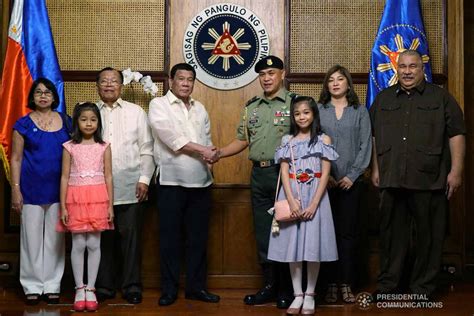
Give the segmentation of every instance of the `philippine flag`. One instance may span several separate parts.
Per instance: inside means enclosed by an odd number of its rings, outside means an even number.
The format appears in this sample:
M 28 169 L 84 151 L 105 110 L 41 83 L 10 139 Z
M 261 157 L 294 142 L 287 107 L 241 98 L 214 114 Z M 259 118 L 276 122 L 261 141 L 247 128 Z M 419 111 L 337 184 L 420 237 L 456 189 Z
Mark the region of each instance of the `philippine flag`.
M 420 0 L 387 0 L 374 44 L 372 50 L 369 80 L 367 91 L 366 104 L 367 108 L 370 108 L 377 94 L 381 91 L 397 83 L 398 82 L 397 69 L 398 55 L 406 49 L 417 50 L 422 56 L 424 67 L 425 77 L 428 82 L 432 82 L 432 74 L 428 46 L 428 41 L 424 29 Z
M 65 112 L 64 97 L 64 85 L 56 53 L 48 15 L 45 0 L 15 0 L 14 3 L 9 27 L 7 49 L 3 71 L 0 95 L 0 154 L 5 170 L 7 178 L 10 182 L 10 167 L 12 128 L 17 119 L 25 115 L 30 111 L 27 107 L 28 93 L 33 81 L 41 77 L 51 80 L 57 88 L 60 99 L 60 104 L 57 111 Z

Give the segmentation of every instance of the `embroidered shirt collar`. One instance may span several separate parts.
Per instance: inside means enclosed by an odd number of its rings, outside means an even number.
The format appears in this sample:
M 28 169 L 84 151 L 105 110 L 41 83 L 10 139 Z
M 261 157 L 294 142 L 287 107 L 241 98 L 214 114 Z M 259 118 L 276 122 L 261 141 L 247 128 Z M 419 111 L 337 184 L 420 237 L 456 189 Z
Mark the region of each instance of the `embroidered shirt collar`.
M 116 100 L 112 106 L 112 109 L 116 108 L 118 106 L 122 107 L 122 102 L 124 101 L 120 98 Z M 101 99 L 97 104 L 97 105 L 100 111 L 103 107 L 108 107 L 108 105 L 104 102 Z
M 167 97 L 170 104 L 178 103 L 182 102 L 185 103 L 175 95 L 174 94 L 171 90 L 168 90 L 166 97 Z M 189 103 L 192 107 L 194 104 L 194 100 L 190 95 L 189 99 Z

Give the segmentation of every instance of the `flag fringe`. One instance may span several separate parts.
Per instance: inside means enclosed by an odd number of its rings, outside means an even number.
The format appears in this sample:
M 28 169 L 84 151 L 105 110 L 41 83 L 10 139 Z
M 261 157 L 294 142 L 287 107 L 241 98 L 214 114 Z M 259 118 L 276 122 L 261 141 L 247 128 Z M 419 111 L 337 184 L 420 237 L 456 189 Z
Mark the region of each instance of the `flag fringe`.
M 11 186 L 11 180 L 10 165 L 7 158 L 6 152 L 2 144 L 0 144 L 0 157 L 3 163 L 3 165 L 5 173 L 7 179 Z

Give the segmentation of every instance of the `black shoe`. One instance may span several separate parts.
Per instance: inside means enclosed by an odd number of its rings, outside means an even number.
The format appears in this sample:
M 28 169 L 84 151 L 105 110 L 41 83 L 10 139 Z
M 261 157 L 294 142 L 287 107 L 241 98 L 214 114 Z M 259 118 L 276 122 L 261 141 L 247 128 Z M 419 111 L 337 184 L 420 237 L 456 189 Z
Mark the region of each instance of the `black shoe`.
M 250 295 L 246 295 L 243 300 L 245 304 L 250 305 L 255 305 L 255 296 L 257 295 L 253 294 L 248 294 Z
M 186 299 L 199 300 L 205 302 L 215 303 L 219 302 L 220 298 L 219 296 L 211 293 L 206 290 L 200 290 L 202 291 L 195 292 L 191 292 L 185 293 L 185 297 Z
M 38 294 L 28 294 L 26 295 L 26 299 L 25 301 L 26 305 L 30 305 L 30 306 L 39 304 L 40 299 L 40 295 Z
M 173 304 L 176 300 L 177 299 L 176 295 L 164 294 L 163 293 L 159 299 L 158 304 L 161 306 L 167 306 Z
M 130 292 L 132 293 L 127 293 L 124 297 L 127 301 L 128 303 L 133 304 L 140 304 L 142 301 L 142 294 L 139 292 Z
M 51 305 L 59 304 L 60 298 L 60 297 L 59 293 L 47 293 L 49 294 L 45 294 L 45 300 L 47 303 L 48 304 L 53 304 Z
M 112 299 L 115 298 L 115 295 L 110 294 L 103 292 L 99 291 L 101 290 L 96 290 L 96 297 L 98 301 L 98 302 L 102 302 L 108 299 Z
M 276 302 L 276 307 L 279 309 L 288 309 L 292 302 L 292 299 L 284 298 L 278 298 Z
M 256 293 L 257 294 L 246 295 L 244 299 L 244 303 L 248 305 L 258 305 L 267 303 L 272 302 L 274 302 L 276 298 L 276 290 L 274 286 L 272 285 L 266 285 L 266 286 Z

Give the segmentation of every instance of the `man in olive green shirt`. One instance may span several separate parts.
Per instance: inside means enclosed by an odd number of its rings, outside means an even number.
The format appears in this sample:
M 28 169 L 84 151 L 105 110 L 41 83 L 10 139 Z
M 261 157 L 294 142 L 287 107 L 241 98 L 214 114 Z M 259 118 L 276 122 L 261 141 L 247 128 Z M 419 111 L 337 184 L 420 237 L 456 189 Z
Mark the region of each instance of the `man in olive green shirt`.
M 273 207 L 279 170 L 279 166 L 274 160 L 275 150 L 281 143 L 282 136 L 289 133 L 290 127 L 290 106 L 293 95 L 282 86 L 285 73 L 282 60 L 274 56 L 267 56 L 259 61 L 255 66 L 255 70 L 259 75 L 259 81 L 264 93 L 249 100 L 242 112 L 241 119 L 237 131 L 237 137 L 228 145 L 220 149 L 218 153 L 220 158 L 234 155 L 249 147 L 249 158 L 253 163 L 251 178 L 252 204 L 255 230 L 259 260 L 262 267 L 264 279 L 264 287 L 255 294 L 248 295 L 244 298 L 244 302 L 249 305 L 255 305 L 277 300 L 277 308 L 287 308 L 293 299 L 288 264 L 269 261 L 267 255 L 272 221 L 273 217 L 267 211 Z

